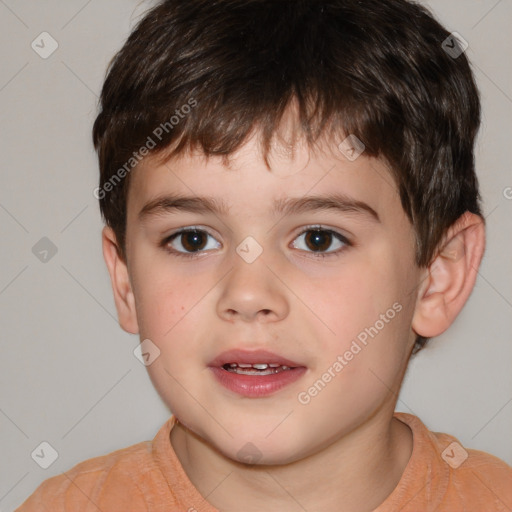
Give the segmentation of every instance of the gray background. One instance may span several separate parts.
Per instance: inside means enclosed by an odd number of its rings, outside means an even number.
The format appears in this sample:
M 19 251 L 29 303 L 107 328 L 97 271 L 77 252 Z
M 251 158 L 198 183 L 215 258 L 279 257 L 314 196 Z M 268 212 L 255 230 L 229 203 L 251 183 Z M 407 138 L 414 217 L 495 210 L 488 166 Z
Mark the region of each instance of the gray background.
M 98 173 L 90 133 L 106 65 L 148 4 L 129 0 L 50 1 L 0 0 L 1 67 L 0 72 L 1 143 L 0 232 L 1 236 L 0 297 L 1 344 L 0 373 L 0 511 L 12 510 L 22 502 L 41 481 L 70 468 L 80 461 L 152 438 L 169 415 L 150 382 L 144 366 L 132 355 L 139 337 L 125 333 L 118 325 L 110 284 L 101 251 L 101 221 L 94 193 Z M 477 164 L 488 227 L 488 246 L 473 294 L 455 324 L 412 361 L 400 396 L 399 410 L 417 414 L 431 430 L 454 434 L 464 446 L 488 451 L 512 464 L 512 345 L 510 337 L 512 299 L 511 244 L 512 185 L 511 164 L 512 75 L 510 62 L 512 6 L 510 0 L 436 0 L 428 3 L 448 29 L 459 32 L 469 43 L 468 53 L 482 94 L 484 117 L 477 148 Z M 42 59 L 31 47 L 31 43 L 42 31 L 48 31 L 60 46 L 48 59 Z M 43 440 L 48 442 L 59 452 L 56 461 L 45 471 L 30 456 Z M 50 239 L 59 251 L 44 263 L 31 250 L 44 237 Z

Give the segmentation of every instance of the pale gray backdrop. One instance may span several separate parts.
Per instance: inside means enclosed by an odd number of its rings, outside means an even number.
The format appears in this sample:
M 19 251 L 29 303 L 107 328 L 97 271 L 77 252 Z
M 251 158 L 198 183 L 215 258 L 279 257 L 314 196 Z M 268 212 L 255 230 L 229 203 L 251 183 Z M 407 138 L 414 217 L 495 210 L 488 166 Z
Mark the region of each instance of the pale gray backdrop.
M 0 511 L 14 510 L 43 480 L 85 460 L 153 437 L 169 414 L 150 383 L 145 367 L 132 355 L 139 337 L 125 333 L 118 325 L 108 275 L 102 257 L 100 239 L 102 225 L 94 192 L 98 174 L 90 133 L 106 65 L 148 4 L 132 0 L 87 0 L 58 1 L 0 0 L 0 103 L 1 107 L 0 216 L 1 241 L 0 290 L 1 345 L 0 372 Z M 412 361 L 399 402 L 399 410 L 417 414 L 431 430 L 452 433 L 466 446 L 490 452 L 512 464 L 512 345 L 510 336 L 512 307 L 511 236 L 512 194 L 511 149 L 512 129 L 511 37 L 512 5 L 509 0 L 435 0 L 428 3 L 450 30 L 459 32 L 469 43 L 468 51 L 482 95 L 484 118 L 477 149 L 477 163 L 488 226 L 488 247 L 473 294 L 454 326 Z

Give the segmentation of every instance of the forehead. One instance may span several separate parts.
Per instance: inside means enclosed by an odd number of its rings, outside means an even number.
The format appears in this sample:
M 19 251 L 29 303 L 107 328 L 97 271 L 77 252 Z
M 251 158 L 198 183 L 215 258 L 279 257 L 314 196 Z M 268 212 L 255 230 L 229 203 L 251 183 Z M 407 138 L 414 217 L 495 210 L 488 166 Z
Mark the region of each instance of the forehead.
M 205 157 L 201 152 L 184 153 L 163 162 L 155 158 L 145 158 L 132 173 L 128 197 L 128 217 L 135 221 L 140 213 L 149 203 L 169 194 L 191 197 L 208 197 L 214 199 L 214 206 L 221 214 L 238 213 L 261 215 L 277 213 L 287 199 L 325 196 L 335 194 L 355 203 L 366 205 L 384 220 L 390 216 L 403 214 L 394 180 L 386 163 L 379 159 L 362 155 L 351 161 L 335 145 L 324 142 L 312 150 L 303 143 L 296 145 L 292 150 L 284 146 L 274 146 L 269 154 L 269 170 L 265 164 L 257 140 L 253 137 L 230 156 L 227 162 L 220 156 Z

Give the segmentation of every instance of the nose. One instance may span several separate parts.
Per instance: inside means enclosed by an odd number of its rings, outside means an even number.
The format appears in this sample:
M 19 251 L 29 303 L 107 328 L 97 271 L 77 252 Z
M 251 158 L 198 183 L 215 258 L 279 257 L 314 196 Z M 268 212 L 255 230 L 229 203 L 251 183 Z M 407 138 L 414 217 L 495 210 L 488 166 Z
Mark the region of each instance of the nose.
M 217 313 L 221 319 L 231 322 L 239 321 L 250 322 L 254 321 L 263 322 L 275 322 L 286 318 L 289 312 L 289 301 L 286 295 L 287 288 L 277 277 L 278 272 L 270 267 L 261 256 L 251 263 L 246 262 L 236 254 L 232 269 L 223 281 L 223 288 L 217 302 Z

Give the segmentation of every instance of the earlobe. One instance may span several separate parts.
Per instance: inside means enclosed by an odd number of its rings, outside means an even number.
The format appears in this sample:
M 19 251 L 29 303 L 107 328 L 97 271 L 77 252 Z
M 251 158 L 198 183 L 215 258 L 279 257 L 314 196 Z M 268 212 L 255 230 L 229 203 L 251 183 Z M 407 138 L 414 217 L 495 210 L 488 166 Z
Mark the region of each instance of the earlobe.
M 102 232 L 102 245 L 104 258 L 109 272 L 120 326 L 127 332 L 134 334 L 139 332 L 136 313 L 134 296 L 129 278 L 127 265 L 119 256 L 117 249 L 117 243 L 115 235 L 111 227 L 105 226 Z
M 428 338 L 438 336 L 450 326 L 463 307 L 470 295 L 475 283 L 478 270 L 485 250 L 485 225 L 483 219 L 477 215 L 466 211 L 448 231 L 440 250 L 430 266 L 419 287 L 416 307 L 412 323 L 412 328 L 416 334 Z

